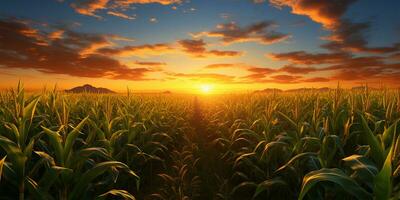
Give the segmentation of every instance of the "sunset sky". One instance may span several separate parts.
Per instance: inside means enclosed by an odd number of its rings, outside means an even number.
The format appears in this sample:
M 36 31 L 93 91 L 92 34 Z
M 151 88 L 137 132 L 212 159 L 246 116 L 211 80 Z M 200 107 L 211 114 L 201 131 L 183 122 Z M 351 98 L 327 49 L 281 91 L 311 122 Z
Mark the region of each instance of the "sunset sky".
M 156 91 L 191 92 L 210 86 L 217 92 L 239 92 L 271 88 L 286 89 L 308 87 L 335 87 L 338 82 L 344 87 L 351 87 L 366 83 L 373 85 L 385 84 L 390 87 L 400 87 L 400 1 L 395 0 L 221 0 L 6 0 L 0 7 L 0 89 L 14 87 L 19 80 L 23 81 L 27 89 L 52 88 L 56 83 L 59 88 L 64 89 L 88 83 L 100 87 L 105 87 L 117 91 L 125 91 L 127 87 L 137 91 Z

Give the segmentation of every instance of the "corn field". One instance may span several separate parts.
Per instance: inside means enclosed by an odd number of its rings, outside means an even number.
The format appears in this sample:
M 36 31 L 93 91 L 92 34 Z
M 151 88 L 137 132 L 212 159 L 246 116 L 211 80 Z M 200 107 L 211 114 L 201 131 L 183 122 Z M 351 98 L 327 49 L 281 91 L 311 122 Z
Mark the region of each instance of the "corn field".
M 325 92 L 285 93 L 263 93 L 201 96 L 170 94 L 115 94 L 111 95 L 93 94 L 68 94 L 54 90 L 37 93 L 26 93 L 21 84 L 16 89 L 0 92 L 0 199 L 53 199 L 57 200 L 98 199 L 188 200 L 305 199 L 400 199 L 400 138 L 398 133 L 400 113 L 400 91 L 386 89 L 370 90 L 366 87 L 362 90 L 352 91 L 339 88 Z

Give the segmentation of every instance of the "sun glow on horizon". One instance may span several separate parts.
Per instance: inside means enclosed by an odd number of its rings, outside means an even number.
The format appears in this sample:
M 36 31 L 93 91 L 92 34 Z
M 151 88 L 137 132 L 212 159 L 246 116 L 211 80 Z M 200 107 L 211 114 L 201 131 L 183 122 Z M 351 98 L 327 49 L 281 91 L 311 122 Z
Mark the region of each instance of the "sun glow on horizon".
M 201 93 L 205 94 L 209 94 L 213 91 L 214 87 L 213 85 L 209 84 L 202 84 L 201 86 L 200 84 L 200 89 Z

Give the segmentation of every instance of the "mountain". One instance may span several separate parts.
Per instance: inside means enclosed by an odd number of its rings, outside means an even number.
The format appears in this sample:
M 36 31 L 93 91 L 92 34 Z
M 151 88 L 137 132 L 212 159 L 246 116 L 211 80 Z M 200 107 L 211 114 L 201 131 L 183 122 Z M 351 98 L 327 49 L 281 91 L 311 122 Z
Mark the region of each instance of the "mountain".
M 167 91 L 162 92 L 162 94 L 172 94 L 172 92 L 167 90 Z
M 95 93 L 106 94 L 115 93 L 115 92 L 106 88 L 102 88 L 100 87 L 98 88 L 88 84 L 84 84 L 86 85 L 76 87 L 68 90 L 65 90 L 65 92 L 70 93 Z
M 255 91 L 255 93 L 271 93 L 278 92 L 282 92 L 282 90 L 275 88 L 265 88 L 267 89 L 259 90 Z
M 327 92 L 331 90 L 331 89 L 327 87 L 323 87 L 321 88 L 299 88 L 295 89 L 283 90 L 275 88 L 267 88 L 262 90 L 258 90 L 254 92 L 256 93 L 265 93 L 282 92 L 306 92 L 310 91 L 323 92 Z
M 351 90 L 356 91 L 365 91 L 367 88 L 369 91 L 378 90 L 380 89 L 376 88 L 375 88 L 367 86 L 355 86 L 357 87 L 352 87 Z
M 284 91 L 287 92 L 306 92 L 310 91 L 323 92 L 327 92 L 331 90 L 331 89 L 327 87 L 324 87 L 320 88 L 303 88 L 291 89 Z

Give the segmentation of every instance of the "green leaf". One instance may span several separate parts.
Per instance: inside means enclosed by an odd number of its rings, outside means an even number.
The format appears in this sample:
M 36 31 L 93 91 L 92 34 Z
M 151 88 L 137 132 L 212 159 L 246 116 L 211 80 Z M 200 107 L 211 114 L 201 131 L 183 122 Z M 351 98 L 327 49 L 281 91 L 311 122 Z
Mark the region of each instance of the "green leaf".
M 261 193 L 267 190 L 278 187 L 278 188 L 282 189 L 283 188 L 288 187 L 288 185 L 285 181 L 280 178 L 272 178 L 274 179 L 269 179 L 265 181 L 264 181 L 257 186 L 256 191 L 253 197 L 254 198 L 258 196 Z
M 106 199 L 107 196 L 111 196 L 120 197 L 124 199 L 125 200 L 136 200 L 135 197 L 128 192 L 124 190 L 118 190 L 115 189 L 111 190 L 103 194 L 99 195 L 96 199 L 100 200 L 105 199 Z
M 359 114 L 359 115 L 361 119 L 361 124 L 363 129 L 364 137 L 369 145 L 370 147 L 372 159 L 381 167 L 384 161 L 384 150 L 381 144 L 378 139 L 373 133 L 369 127 L 367 122 L 363 115 L 361 114 Z
M 233 188 L 231 192 L 232 197 L 233 196 L 237 193 L 243 190 L 253 189 L 257 188 L 257 184 L 253 182 L 243 182 Z
M 31 120 L 33 119 L 36 107 L 40 99 L 40 96 L 35 97 L 24 109 L 23 112 L 23 116 L 24 118 L 29 117 L 29 121 L 33 121 Z
M 0 161 L 0 182 L 1 180 L 3 168 L 3 166 L 5 162 L 5 160 L 7 156 L 3 157 Z
M 70 199 L 79 199 L 80 195 L 84 193 L 88 186 L 90 182 L 91 182 L 97 177 L 101 175 L 108 170 L 112 168 L 121 168 L 127 171 L 139 181 L 139 177 L 132 171 L 131 171 L 127 165 L 121 162 L 115 161 L 107 161 L 95 165 L 94 167 L 90 169 L 82 175 L 79 179 L 78 183 L 74 188 L 70 196 Z
M 304 158 L 313 157 L 317 157 L 318 153 L 310 152 L 305 152 L 307 153 L 302 153 L 298 154 L 290 159 L 286 164 L 282 166 L 274 172 L 277 173 L 285 169 L 291 165 L 296 161 Z
M 397 120 L 388 128 L 384 131 L 382 138 L 384 142 L 385 146 L 389 146 L 391 143 L 394 136 L 395 138 L 396 134 L 396 130 L 399 119 Z
M 8 154 L 22 154 L 22 152 L 21 150 L 16 143 L 5 137 L 4 136 L 0 136 L 0 147 L 2 147 L 7 153 Z
M 29 177 L 25 177 L 25 185 L 27 186 L 30 196 L 35 197 L 34 199 L 54 199 L 46 192 L 42 191 L 36 181 Z
M 46 128 L 42 126 L 42 128 L 47 135 L 49 136 L 50 144 L 51 145 L 53 146 L 56 156 L 58 163 L 64 166 L 64 162 L 63 153 L 64 150 L 62 146 L 62 141 L 61 137 L 58 133 Z
M 298 129 L 298 124 L 295 122 L 289 117 L 283 113 L 279 111 L 277 111 L 278 114 L 282 116 L 285 120 L 289 122 L 289 123 L 292 127 L 293 128 L 297 131 Z
M 7 153 L 7 155 L 9 159 L 13 165 L 13 169 L 17 175 L 20 180 L 21 181 L 24 177 L 24 169 L 27 158 L 18 146 L 17 144 L 5 137 L 1 136 L 0 137 L 0 147 L 2 147 Z
M 16 125 L 12 123 L 7 123 L 9 122 L 5 123 L 5 127 L 8 127 L 6 128 L 11 129 L 13 134 L 15 138 L 15 141 L 19 141 L 20 139 L 20 134 L 18 129 Z
M 85 124 L 89 117 L 86 117 L 69 133 L 68 134 L 65 142 L 64 151 L 64 159 L 67 159 L 71 152 L 71 149 L 77 137 L 79 136 L 80 132 L 80 131 Z
M 24 152 L 25 156 L 30 157 L 32 153 L 34 144 L 35 144 L 35 139 L 31 138 L 27 146 L 25 147 Z
M 394 143 L 395 139 L 393 137 L 391 147 L 387 156 L 384 164 L 381 170 L 377 176 L 375 177 L 374 184 L 375 185 L 374 189 L 374 193 L 376 197 L 377 200 L 386 200 L 390 197 L 392 189 L 392 159 L 394 147 Z
M 314 186 L 318 183 L 323 182 L 330 182 L 335 184 L 341 187 L 345 191 L 350 194 L 355 198 L 363 200 L 372 198 L 372 195 L 359 186 L 355 181 L 345 174 L 339 169 L 335 168 L 329 169 L 324 167 L 323 169 L 311 172 L 305 175 L 303 179 L 302 188 L 299 196 L 299 200 L 302 200 L 309 191 Z
M 361 182 L 365 183 L 371 187 L 372 190 L 373 186 L 373 181 L 374 177 L 378 174 L 378 170 L 374 163 L 366 157 L 361 155 L 352 155 L 343 159 L 345 167 L 346 166 L 348 166 L 353 170 L 353 174 L 351 176 L 352 178 L 360 181 Z

